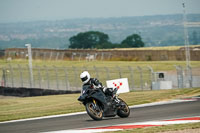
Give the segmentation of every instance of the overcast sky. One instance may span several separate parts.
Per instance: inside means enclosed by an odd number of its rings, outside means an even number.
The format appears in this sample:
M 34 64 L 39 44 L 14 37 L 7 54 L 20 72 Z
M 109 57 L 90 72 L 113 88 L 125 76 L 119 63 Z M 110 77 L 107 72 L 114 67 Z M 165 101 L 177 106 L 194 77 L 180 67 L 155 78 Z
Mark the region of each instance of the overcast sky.
M 102 17 L 106 18 L 111 17 L 137 16 L 171 14 L 183 13 L 182 3 L 185 2 L 186 6 L 186 13 L 196 13 L 200 14 L 200 0 L 0 0 L 0 23 L 9 22 L 33 21 L 42 20 L 58 20 L 62 19 L 81 18 L 97 18 Z

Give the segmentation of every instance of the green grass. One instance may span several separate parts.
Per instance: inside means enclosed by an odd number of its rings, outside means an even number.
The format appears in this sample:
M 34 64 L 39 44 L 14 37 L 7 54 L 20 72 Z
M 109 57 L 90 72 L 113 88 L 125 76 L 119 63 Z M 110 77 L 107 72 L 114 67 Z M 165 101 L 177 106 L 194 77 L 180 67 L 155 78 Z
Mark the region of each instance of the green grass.
M 167 125 L 156 127 L 152 127 L 142 128 L 138 128 L 134 129 L 126 130 L 111 132 L 106 132 L 109 133 L 158 133 L 170 131 L 179 131 L 179 133 L 180 133 L 184 130 L 189 129 L 198 129 L 196 130 L 200 131 L 200 122 L 196 123 L 182 124 L 169 125 Z
M 40 66 L 42 67 L 46 65 L 47 66 L 66 67 L 73 67 L 71 66 L 78 67 L 94 67 L 92 66 L 101 67 L 114 67 L 118 66 L 123 68 L 128 66 L 135 67 L 139 66 L 142 67 L 151 66 L 155 71 L 166 70 L 175 70 L 174 64 L 175 65 L 186 66 L 185 61 L 94 61 L 90 62 L 84 61 L 49 61 L 37 60 L 33 60 L 33 66 Z M 18 67 L 17 64 L 19 64 L 22 66 L 27 66 L 28 64 L 28 60 L 23 60 L 19 59 L 17 60 L 13 60 L 9 62 L 8 62 L 4 60 L 0 60 L 0 68 L 2 68 L 9 65 L 9 64 L 13 66 L 14 67 Z M 194 67 L 200 67 L 200 61 L 191 61 L 191 66 Z
M 0 121 L 4 121 L 11 120 L 28 118 L 44 116 L 60 114 L 63 114 L 75 112 L 85 111 L 85 110 L 84 106 L 80 104 L 77 100 L 80 94 L 67 94 L 65 95 L 44 96 L 34 97 L 30 97 L 20 98 L 16 97 L 12 98 L 1 98 L 0 101 Z M 189 96 L 200 95 L 200 88 L 195 88 L 191 89 L 180 89 L 166 90 L 144 91 L 134 91 L 129 93 L 123 94 L 119 96 L 129 104 L 127 105 L 134 105 L 153 102 L 158 101 L 166 100 L 170 99 L 181 98 Z
M 69 71 L 69 75 L 74 75 L 74 72 L 73 67 L 76 67 L 76 71 L 77 69 L 79 73 L 80 72 L 86 68 L 91 71 L 92 71 L 93 75 L 91 76 L 97 76 L 95 75 L 94 66 L 95 66 L 100 69 L 100 72 L 104 73 L 104 74 L 106 78 L 106 72 L 104 68 L 105 67 L 109 68 L 109 69 L 114 75 L 112 76 L 116 77 L 116 72 L 118 71 L 117 66 L 121 68 L 121 70 L 125 71 L 129 71 L 128 66 L 129 66 L 135 69 L 134 70 L 138 71 L 137 66 L 147 69 L 148 69 L 147 66 L 148 66 L 152 67 L 154 71 L 175 71 L 175 65 L 179 65 L 185 67 L 185 61 L 95 61 L 91 62 L 83 61 L 50 61 L 34 60 L 33 63 L 33 69 L 35 66 L 39 66 L 40 68 L 44 68 L 44 66 L 47 66 L 53 68 L 53 66 L 55 66 L 61 68 L 66 67 Z M 2 68 L 7 67 L 9 70 L 9 65 L 11 65 L 15 69 L 19 76 L 18 64 L 20 64 L 23 69 L 26 72 L 28 72 L 28 66 L 27 68 L 28 62 L 28 60 L 12 60 L 11 62 L 7 62 L 4 60 L 0 60 L 0 77 L 2 74 Z M 200 61 L 191 61 L 191 64 L 192 68 L 200 68 Z M 55 71 L 53 70 L 52 69 L 52 74 L 55 75 Z M 37 75 L 38 72 L 37 71 L 33 74 L 36 75 Z M 115 73 L 115 74 L 112 72 L 113 70 Z M 64 74 L 62 71 L 61 74 Z M 122 73 L 126 73 L 128 72 L 124 72 Z M 60 74 L 61 73 L 57 74 L 60 75 Z M 44 74 L 45 76 L 45 71 Z
M 59 81 L 59 89 L 66 89 L 66 74 L 64 68 L 66 68 L 68 80 L 71 86 L 77 87 L 81 86 L 81 82 L 78 80 L 76 80 L 81 72 L 86 69 L 90 72 L 91 76 L 99 79 L 105 86 L 107 80 L 120 78 L 119 73 L 117 66 L 121 69 L 122 78 L 128 78 L 130 83 L 132 83 L 131 88 L 134 80 L 134 88 L 141 88 L 140 75 L 139 71 L 137 67 L 141 67 L 143 71 L 143 83 L 147 83 L 147 90 L 151 84 L 150 81 L 150 75 L 151 77 L 150 69 L 146 66 L 151 66 L 154 71 L 172 71 L 176 75 L 176 70 L 174 65 L 186 66 L 184 61 L 95 61 L 91 62 L 83 61 L 51 61 L 33 60 L 33 75 L 34 79 L 35 87 L 39 87 L 40 84 L 47 86 L 47 81 L 51 82 L 50 88 L 57 88 L 56 83 L 56 74 L 54 66 L 58 68 L 57 74 Z M 22 75 L 24 85 L 28 86 L 29 81 L 28 60 L 23 60 L 17 59 L 19 60 L 12 60 L 11 62 L 7 62 L 4 60 L 0 60 L 0 79 L 2 76 L 2 72 L 1 68 L 7 67 L 8 73 L 6 73 L 8 79 L 8 84 L 11 84 L 12 77 L 16 85 L 17 84 L 21 83 L 21 73 Z M 192 68 L 200 68 L 200 61 L 191 61 Z M 133 72 L 134 76 L 132 79 L 129 67 L 133 68 Z M 9 65 L 13 67 L 13 77 L 9 66 Z M 19 63 L 22 69 L 22 74 L 19 70 L 18 65 Z M 47 73 L 45 65 L 49 68 L 48 72 L 49 72 L 47 77 L 46 71 Z M 105 68 L 106 66 L 109 70 L 109 74 L 108 76 Z M 39 71 L 38 67 L 40 67 L 40 76 L 38 75 Z M 94 68 L 95 65 L 98 70 L 97 72 Z M 96 75 L 98 71 L 98 76 Z

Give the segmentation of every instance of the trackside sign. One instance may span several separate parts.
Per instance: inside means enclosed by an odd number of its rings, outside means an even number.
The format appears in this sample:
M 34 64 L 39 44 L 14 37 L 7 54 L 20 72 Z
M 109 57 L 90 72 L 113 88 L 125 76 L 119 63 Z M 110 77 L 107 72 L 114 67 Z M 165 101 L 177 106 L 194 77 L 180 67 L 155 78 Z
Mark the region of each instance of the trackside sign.
M 121 78 L 121 79 L 107 80 L 106 83 L 108 88 L 118 88 L 118 92 L 116 93 L 124 93 L 129 92 L 129 90 L 128 79 L 126 78 Z

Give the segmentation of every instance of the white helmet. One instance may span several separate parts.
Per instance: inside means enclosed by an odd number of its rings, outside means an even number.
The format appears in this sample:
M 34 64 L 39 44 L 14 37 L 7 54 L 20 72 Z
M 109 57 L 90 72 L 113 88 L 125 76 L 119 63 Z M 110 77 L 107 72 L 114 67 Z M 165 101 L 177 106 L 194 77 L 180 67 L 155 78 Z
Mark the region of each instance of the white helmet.
M 90 73 L 89 75 L 88 71 L 85 71 L 80 74 L 81 81 L 82 79 L 83 84 L 86 84 L 90 79 Z

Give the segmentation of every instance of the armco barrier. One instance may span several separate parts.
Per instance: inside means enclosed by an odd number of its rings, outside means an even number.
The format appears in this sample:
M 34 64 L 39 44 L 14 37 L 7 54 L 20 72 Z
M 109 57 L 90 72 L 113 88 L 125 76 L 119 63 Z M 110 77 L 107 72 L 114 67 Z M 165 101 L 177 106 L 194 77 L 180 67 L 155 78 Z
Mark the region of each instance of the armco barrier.
M 0 95 L 9 96 L 27 97 L 38 96 L 52 95 L 65 94 L 80 93 L 80 91 L 76 91 L 62 90 L 52 90 L 46 89 L 30 88 L 17 88 L 5 87 L 1 87 L 0 85 Z

